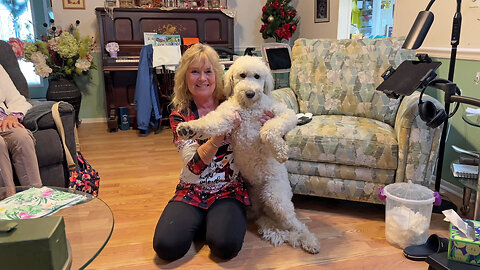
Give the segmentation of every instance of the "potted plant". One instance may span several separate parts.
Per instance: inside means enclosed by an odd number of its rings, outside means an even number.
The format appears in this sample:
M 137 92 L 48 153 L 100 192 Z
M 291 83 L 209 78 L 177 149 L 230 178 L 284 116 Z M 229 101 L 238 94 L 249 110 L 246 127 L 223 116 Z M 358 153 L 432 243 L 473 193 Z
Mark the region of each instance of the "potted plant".
M 10 39 L 9 42 L 16 53 L 17 57 L 23 54 L 23 58 L 28 62 L 32 62 L 34 66 L 36 74 L 44 78 L 48 78 L 49 84 L 46 95 L 47 100 L 52 100 L 57 101 L 62 100 L 71 103 L 74 107 L 76 112 L 75 117 L 78 124 L 78 113 L 80 109 L 81 97 L 80 91 L 73 79 L 78 76 L 83 75 L 87 75 L 91 69 L 96 69 L 91 53 L 93 50 L 94 43 L 93 38 L 86 36 L 82 37 L 79 33 L 78 28 L 80 21 L 77 20 L 75 26 L 73 24 L 68 27 L 67 31 L 63 31 L 53 25 L 53 20 L 51 20 L 52 24 L 47 30 L 47 36 L 43 36 L 42 40 L 28 41 L 24 43 L 17 39 Z

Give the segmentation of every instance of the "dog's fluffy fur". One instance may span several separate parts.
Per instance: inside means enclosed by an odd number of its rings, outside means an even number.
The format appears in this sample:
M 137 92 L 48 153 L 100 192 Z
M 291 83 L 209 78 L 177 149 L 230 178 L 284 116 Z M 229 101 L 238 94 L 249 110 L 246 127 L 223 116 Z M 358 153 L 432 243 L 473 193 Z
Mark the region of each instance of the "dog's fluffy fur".
M 232 144 L 234 156 L 234 162 L 251 187 L 249 191 L 252 201 L 252 208 L 261 236 L 276 246 L 288 241 L 293 247 L 301 245 L 303 249 L 311 253 L 319 253 L 320 246 L 316 236 L 310 232 L 304 224 L 297 219 L 291 199 L 293 194 L 289 183 L 286 167 L 282 163 L 287 160 L 288 146 L 282 137 L 296 126 L 297 120 L 295 113 L 283 104 L 276 101 L 269 95 L 273 89 L 273 79 L 271 73 L 261 59 L 254 57 L 244 56 L 237 59 L 225 75 L 225 95 L 229 99 L 219 105 L 216 110 L 209 113 L 200 119 L 178 124 L 177 132 L 182 138 L 191 139 L 199 139 L 206 138 L 232 131 Z M 273 112 L 275 117 L 269 120 L 262 126 L 260 119 L 264 114 L 265 109 Z M 242 120 L 240 126 L 234 129 L 235 111 L 239 114 Z

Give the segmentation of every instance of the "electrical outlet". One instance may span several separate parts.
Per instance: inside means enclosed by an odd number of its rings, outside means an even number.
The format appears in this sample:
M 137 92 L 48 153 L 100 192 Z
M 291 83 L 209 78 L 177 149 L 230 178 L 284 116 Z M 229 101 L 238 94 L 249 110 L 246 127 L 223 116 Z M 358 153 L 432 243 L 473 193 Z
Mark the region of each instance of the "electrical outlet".
M 474 80 L 476 85 L 478 85 L 480 82 L 480 72 L 477 72 L 476 75 L 475 80 Z

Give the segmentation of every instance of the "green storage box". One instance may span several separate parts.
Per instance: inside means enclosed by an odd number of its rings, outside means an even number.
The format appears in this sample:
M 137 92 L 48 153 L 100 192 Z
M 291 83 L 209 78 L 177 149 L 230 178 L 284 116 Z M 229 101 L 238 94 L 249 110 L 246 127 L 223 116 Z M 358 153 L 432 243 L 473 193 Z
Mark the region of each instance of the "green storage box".
M 69 263 L 69 255 L 63 217 L 42 217 L 44 218 L 17 220 L 8 221 L 4 220 L 0 220 L 0 225 L 4 225 L 13 222 L 17 223 L 15 228 L 7 232 L 0 232 L 0 264 L 7 269 L 65 269 Z
M 478 221 L 470 220 L 474 223 L 475 235 L 476 239 L 474 240 L 462 237 L 463 235 L 458 229 L 457 227 L 450 224 L 450 229 L 448 251 L 448 259 L 450 260 L 462 262 L 474 265 L 480 266 L 480 222 Z

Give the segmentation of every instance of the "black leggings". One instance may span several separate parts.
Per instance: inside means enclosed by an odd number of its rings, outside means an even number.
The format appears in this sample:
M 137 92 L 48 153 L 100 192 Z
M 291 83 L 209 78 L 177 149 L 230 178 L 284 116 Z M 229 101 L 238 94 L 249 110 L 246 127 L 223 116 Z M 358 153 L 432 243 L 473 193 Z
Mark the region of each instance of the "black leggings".
M 234 199 L 221 199 L 214 202 L 209 209 L 203 209 L 181 202 L 169 202 L 165 208 L 156 226 L 153 242 L 153 247 L 159 257 L 170 261 L 178 259 L 184 256 L 188 251 L 197 232 L 203 228 L 205 229 L 205 239 L 213 255 L 222 259 L 230 259 L 236 256 L 241 249 L 246 231 L 247 223 L 245 205 Z

